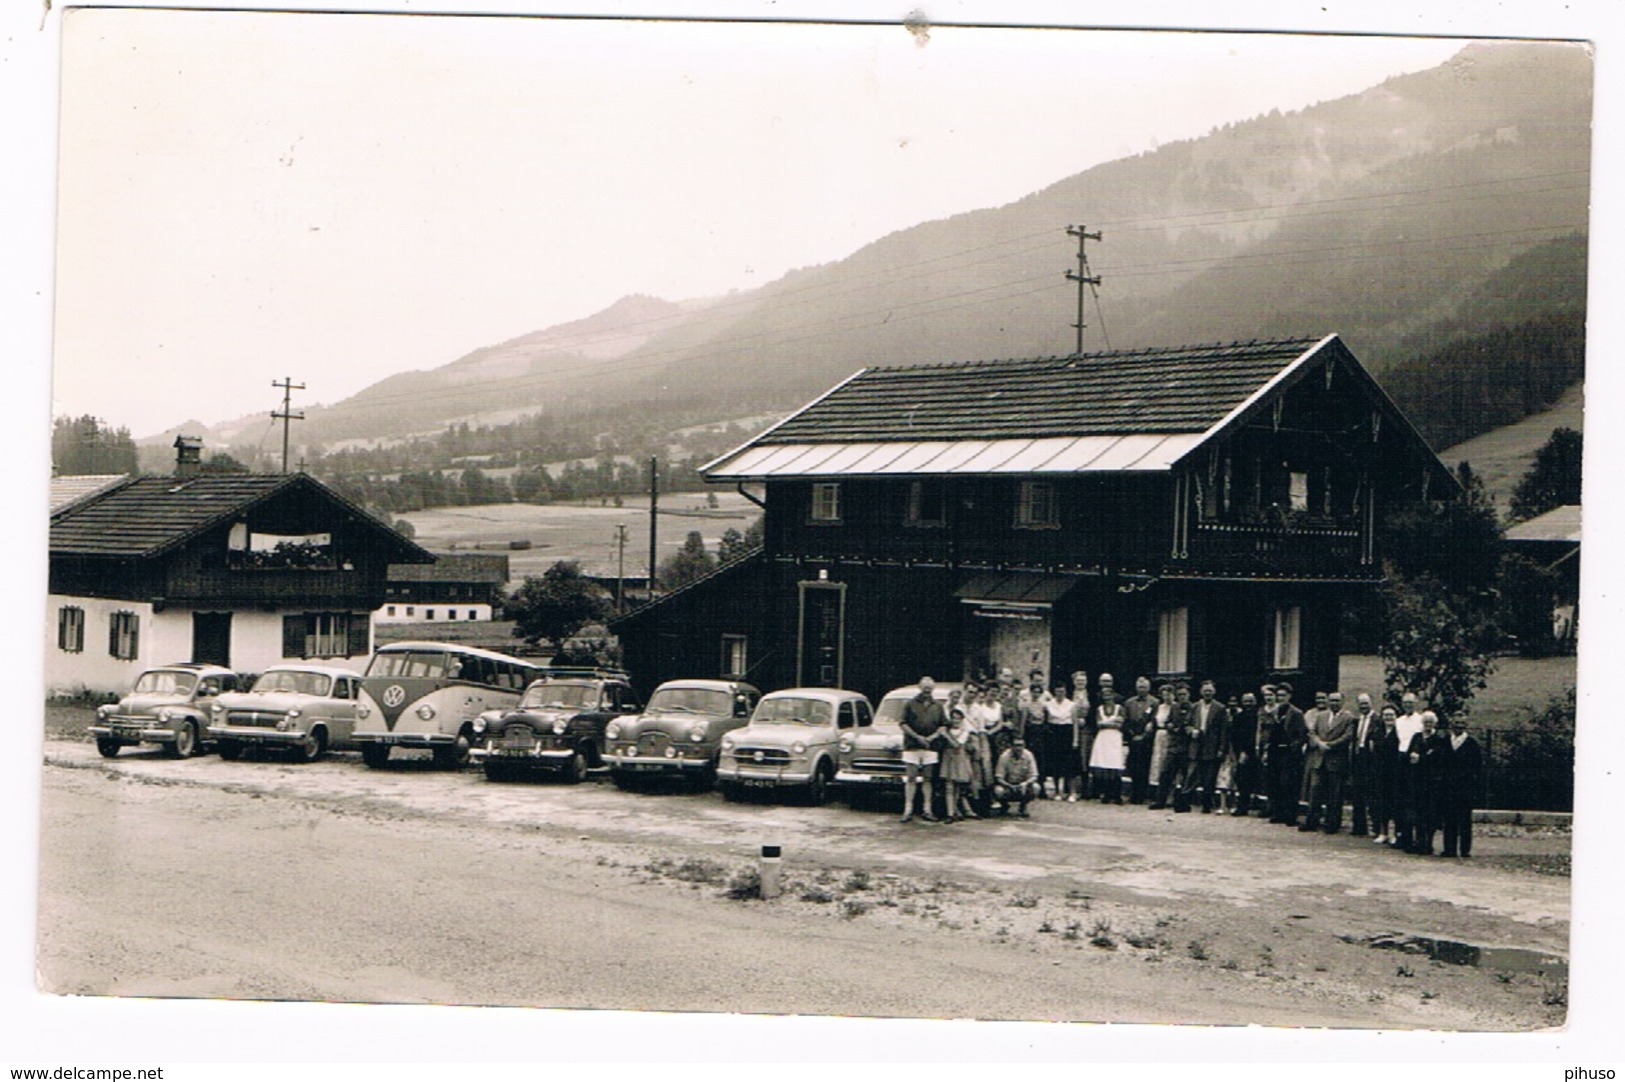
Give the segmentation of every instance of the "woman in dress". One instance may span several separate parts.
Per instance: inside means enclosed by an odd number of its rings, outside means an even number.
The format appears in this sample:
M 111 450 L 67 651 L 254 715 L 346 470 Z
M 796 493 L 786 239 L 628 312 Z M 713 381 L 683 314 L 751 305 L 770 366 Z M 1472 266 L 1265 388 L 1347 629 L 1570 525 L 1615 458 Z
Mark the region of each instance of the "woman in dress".
M 1049 750 L 1048 774 L 1053 780 L 1055 798 L 1075 801 L 1082 765 L 1077 755 L 1074 719 L 1074 704 L 1065 685 L 1057 684 L 1046 701 L 1045 743 Z
M 994 757 L 988 737 L 989 726 L 998 723 L 999 709 L 989 690 L 973 685 L 967 688 L 965 699 L 969 735 L 967 747 L 971 760 L 972 781 L 969 788 L 972 804 L 985 809 L 990 798 L 993 781 Z
M 981 818 L 970 806 L 968 791 L 973 775 L 969 749 L 970 726 L 964 709 L 956 705 L 949 711 L 949 721 L 945 731 L 945 745 L 941 753 L 940 768 L 945 787 L 944 798 L 945 819 L 950 823 L 962 818 Z
M 1148 774 L 1150 790 L 1154 797 L 1147 807 L 1154 810 L 1166 808 L 1166 789 L 1164 776 L 1168 767 L 1169 728 L 1173 711 L 1174 690 L 1171 684 L 1164 683 L 1158 690 L 1161 701 L 1154 712 L 1154 734 Z
M 1096 732 L 1089 765 L 1101 803 L 1122 804 L 1121 785 L 1126 756 L 1123 729 L 1126 720 L 1124 710 L 1109 682 L 1102 676 L 1101 701 L 1095 712 Z

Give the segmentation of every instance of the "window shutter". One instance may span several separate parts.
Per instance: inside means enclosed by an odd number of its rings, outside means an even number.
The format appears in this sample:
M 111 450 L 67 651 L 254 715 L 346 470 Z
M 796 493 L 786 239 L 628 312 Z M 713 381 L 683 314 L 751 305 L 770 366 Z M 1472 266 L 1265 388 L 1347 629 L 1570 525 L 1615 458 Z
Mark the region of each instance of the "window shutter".
M 352 613 L 349 618 L 347 657 L 360 657 L 370 654 L 370 621 L 365 613 Z
M 284 615 L 282 655 L 288 658 L 305 658 L 306 618 L 304 614 Z
M 119 632 L 120 614 L 114 613 L 109 616 L 109 627 L 108 654 L 113 657 L 119 657 Z

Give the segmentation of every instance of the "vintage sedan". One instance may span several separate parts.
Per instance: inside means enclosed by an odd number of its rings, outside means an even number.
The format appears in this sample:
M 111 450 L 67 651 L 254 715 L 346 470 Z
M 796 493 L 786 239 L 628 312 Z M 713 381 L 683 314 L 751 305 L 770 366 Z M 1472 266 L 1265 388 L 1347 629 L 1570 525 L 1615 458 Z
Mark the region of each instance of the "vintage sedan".
M 619 787 L 630 787 L 642 780 L 660 777 L 682 777 L 698 790 L 709 789 L 714 781 L 724 735 L 747 724 L 762 694 L 756 687 L 739 681 L 692 679 L 665 682 L 654 691 L 641 715 L 610 721 L 605 731 L 607 761 L 612 778 Z
M 101 756 L 114 758 L 123 746 L 144 743 L 159 743 L 172 758 L 187 758 L 205 749 L 208 703 L 220 693 L 237 689 L 240 677 L 234 671 L 217 665 L 187 662 L 155 667 L 142 673 L 131 689 L 117 704 L 99 706 L 95 720 L 89 727 Z
M 210 706 L 209 734 L 223 759 L 238 760 L 247 749 L 276 749 L 291 753 L 300 762 L 313 762 L 332 749 L 351 746 L 362 676 L 344 668 L 306 664 L 282 664 L 267 668 L 248 691 L 220 695 Z
M 811 804 L 821 804 L 826 800 L 837 769 L 837 744 L 842 735 L 867 729 L 874 721 L 868 700 L 859 692 L 827 688 L 798 688 L 773 692 L 761 698 L 748 725 L 723 736 L 716 783 L 726 799 L 738 800 L 749 790 L 775 791 L 788 788 L 798 792 Z
M 834 783 L 846 800 L 860 799 L 866 794 L 889 793 L 901 794 L 904 774 L 900 724 L 906 704 L 918 694 L 918 685 L 907 685 L 888 692 L 881 698 L 872 727 L 843 735 L 838 745 L 838 768 Z M 937 683 L 933 697 L 945 705 L 952 692 L 962 689 L 960 683 Z
M 479 744 L 471 750 L 471 758 L 482 764 L 487 780 L 502 781 L 544 774 L 556 775 L 568 782 L 584 781 L 591 769 L 603 766 L 606 726 L 642 710 L 625 672 L 602 669 L 553 669 L 526 689 L 517 707 L 508 711 L 489 711 L 476 717 L 472 727 Z

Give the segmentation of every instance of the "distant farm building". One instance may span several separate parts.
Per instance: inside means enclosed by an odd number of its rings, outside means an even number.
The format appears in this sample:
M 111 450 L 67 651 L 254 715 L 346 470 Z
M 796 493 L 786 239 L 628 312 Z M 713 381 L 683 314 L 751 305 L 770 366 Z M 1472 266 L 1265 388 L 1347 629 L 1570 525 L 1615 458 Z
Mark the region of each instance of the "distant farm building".
M 374 616 L 378 623 L 388 624 L 424 622 L 491 621 L 500 606 L 511 574 L 507 554 L 439 553 L 432 564 L 398 564 L 389 567 L 384 603 Z

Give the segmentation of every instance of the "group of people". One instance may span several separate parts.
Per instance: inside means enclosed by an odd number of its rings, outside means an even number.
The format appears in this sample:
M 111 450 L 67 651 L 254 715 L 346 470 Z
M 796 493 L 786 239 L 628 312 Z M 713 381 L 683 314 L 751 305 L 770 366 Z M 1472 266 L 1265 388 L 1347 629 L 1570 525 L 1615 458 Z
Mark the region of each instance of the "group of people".
M 1431 855 L 1441 834 L 1441 857 L 1468 857 L 1472 846 L 1471 816 L 1484 785 L 1483 749 L 1457 716 L 1446 729 L 1415 693 L 1376 708 L 1371 695 L 1359 693 L 1351 710 L 1340 691 L 1317 691 L 1307 712 L 1294 705 L 1291 685 L 1271 683 L 1220 702 L 1214 681 L 1200 680 L 1194 700 L 1188 683 L 1164 683 L 1153 693 L 1149 678 L 1137 678 L 1134 694 L 1120 699 L 1112 674 L 1100 674 L 1092 701 L 1086 672 L 1047 689 L 1040 671 L 1033 671 L 1024 688 L 1006 668 L 994 680 L 972 681 L 938 699 L 932 678 L 923 677 L 901 720 L 905 777 L 903 822 L 914 818 L 918 796 L 920 818 L 936 822 L 933 793 L 938 788 L 946 822 L 1010 811 L 1023 818 L 1037 799 L 1143 804 L 1154 810 L 1225 812 L 1242 818 L 1260 804 L 1269 821 L 1328 834 L 1341 832 L 1345 802 L 1352 812 L 1351 833 L 1407 852 Z

